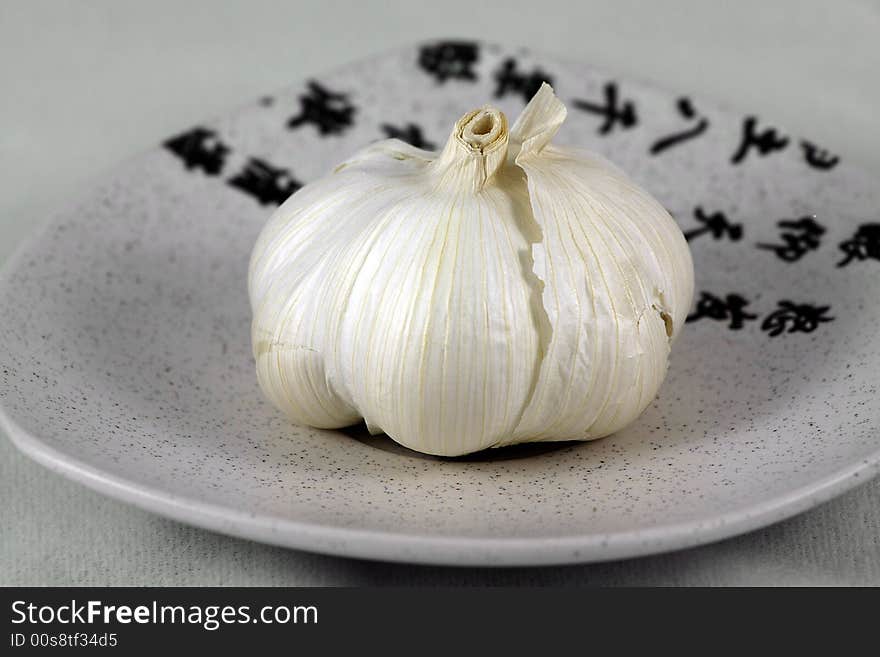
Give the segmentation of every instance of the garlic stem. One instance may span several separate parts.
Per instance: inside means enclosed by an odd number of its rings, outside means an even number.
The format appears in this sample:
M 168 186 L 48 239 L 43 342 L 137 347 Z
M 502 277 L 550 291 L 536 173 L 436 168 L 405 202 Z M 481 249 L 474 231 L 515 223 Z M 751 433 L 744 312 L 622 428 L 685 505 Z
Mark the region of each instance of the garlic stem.
M 480 150 L 490 145 L 506 131 L 506 119 L 500 111 L 490 106 L 469 113 L 462 118 L 459 123 L 461 126 L 460 131 L 461 139 L 473 149 Z
M 457 122 L 440 156 L 432 165 L 438 176 L 438 180 L 441 185 L 453 185 L 457 189 L 469 189 L 474 193 L 478 193 L 492 180 L 494 175 L 506 160 L 509 135 L 508 124 L 505 114 L 490 105 L 467 113 Z

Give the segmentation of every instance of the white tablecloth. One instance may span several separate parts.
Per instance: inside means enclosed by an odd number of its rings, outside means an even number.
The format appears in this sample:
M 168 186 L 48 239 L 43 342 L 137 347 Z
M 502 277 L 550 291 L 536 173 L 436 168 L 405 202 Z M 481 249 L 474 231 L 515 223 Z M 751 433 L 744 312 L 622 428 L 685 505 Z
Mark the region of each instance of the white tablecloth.
M 426 3 L 391 0 L 380 2 L 122 2 L 117 0 L 71 3 L 5 0 L 0 7 L 0 261 L 4 261 L 21 237 L 115 162 L 196 121 L 304 77 L 386 48 L 428 38 L 458 36 L 519 44 L 666 85 L 768 117 L 880 175 L 880 46 L 880 1 L 743 1 L 736 3 L 542 0 L 531 2 L 450 1 Z M 787 522 L 714 545 L 656 557 L 585 566 L 498 570 L 419 567 L 342 559 L 265 546 L 184 526 L 116 502 L 55 476 L 19 454 L 5 436 L 0 436 L 0 585 L 189 585 L 700 584 L 880 584 L 880 484 L 878 480 Z

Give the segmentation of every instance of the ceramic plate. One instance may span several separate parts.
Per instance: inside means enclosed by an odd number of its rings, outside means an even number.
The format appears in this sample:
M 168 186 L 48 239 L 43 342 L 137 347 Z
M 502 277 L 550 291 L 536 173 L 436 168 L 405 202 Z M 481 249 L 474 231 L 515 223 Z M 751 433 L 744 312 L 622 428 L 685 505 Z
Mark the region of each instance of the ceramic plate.
M 667 92 L 594 69 L 515 48 L 468 42 L 434 42 L 384 54 L 265 97 L 223 118 L 191 127 L 123 166 L 21 248 L 8 265 L 0 287 L 0 402 L 3 427 L 23 451 L 50 468 L 114 497 L 185 522 L 255 540 L 341 555 L 445 564 L 543 564 L 620 558 L 704 543 L 771 523 L 828 499 L 876 473 L 880 459 L 880 357 L 876 282 L 880 267 L 880 199 L 866 178 L 837 155 L 765 118 L 725 110 L 702 99 Z M 663 201 L 686 233 L 695 257 L 697 292 L 689 323 L 673 350 L 670 372 L 655 403 L 627 430 L 597 442 L 504 449 L 455 460 L 424 457 L 357 429 L 324 432 L 292 425 L 264 400 L 256 381 L 250 349 L 246 269 L 254 238 L 278 202 L 368 142 L 393 135 L 425 147 L 442 143 L 459 115 L 490 100 L 513 118 L 544 78 L 551 80 L 570 112 L 557 140 L 602 152 Z

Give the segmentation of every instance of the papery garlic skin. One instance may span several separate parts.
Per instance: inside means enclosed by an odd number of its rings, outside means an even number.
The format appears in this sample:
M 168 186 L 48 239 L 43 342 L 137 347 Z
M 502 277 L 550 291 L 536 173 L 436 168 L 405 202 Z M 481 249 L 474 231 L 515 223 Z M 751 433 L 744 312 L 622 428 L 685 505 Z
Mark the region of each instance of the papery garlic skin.
M 686 241 L 667 211 L 616 168 L 595 155 L 549 144 L 567 113 L 548 85 L 544 85 L 510 131 L 500 111 L 486 107 L 463 116 L 441 153 L 423 152 L 395 139 L 374 144 L 337 167 L 334 173 L 299 190 L 276 211 L 259 237 L 249 265 L 249 290 L 253 313 L 253 344 L 259 382 L 270 400 L 297 423 L 324 428 L 344 427 L 364 419 L 372 432 L 383 431 L 403 445 L 425 453 L 452 456 L 517 442 L 598 438 L 617 431 L 635 419 L 654 398 L 666 372 L 670 346 L 684 324 L 693 291 L 693 267 Z

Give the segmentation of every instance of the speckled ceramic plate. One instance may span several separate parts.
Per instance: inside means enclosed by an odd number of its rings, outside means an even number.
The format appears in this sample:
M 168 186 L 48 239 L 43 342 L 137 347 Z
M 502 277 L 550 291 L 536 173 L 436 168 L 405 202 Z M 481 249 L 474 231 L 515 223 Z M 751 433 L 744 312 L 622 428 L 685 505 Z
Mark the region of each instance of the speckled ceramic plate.
M 880 459 L 880 353 L 877 278 L 880 273 L 880 199 L 866 178 L 837 156 L 765 119 L 724 110 L 701 99 L 669 93 L 577 64 L 484 43 L 429 43 L 375 57 L 261 99 L 222 119 L 195 126 L 123 166 L 26 244 L 7 266 L 0 288 L 0 401 L 3 427 L 21 449 L 41 463 L 100 491 L 187 523 L 271 543 L 351 556 L 452 564 L 539 564 L 610 559 L 696 545 L 765 525 L 818 504 L 876 473 Z M 392 134 L 420 144 L 439 144 L 462 113 L 490 100 L 515 117 L 542 78 L 550 78 L 571 112 L 557 139 L 599 151 L 628 171 L 667 206 L 688 236 L 696 260 L 697 295 L 689 324 L 675 347 L 669 375 L 655 403 L 626 431 L 593 443 L 513 448 L 452 460 L 423 457 L 361 431 L 318 431 L 291 425 L 262 398 L 250 352 L 246 268 L 251 245 L 276 203 L 369 141 Z

